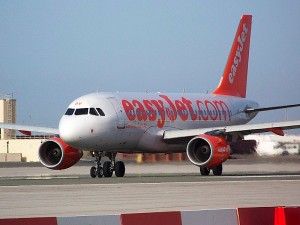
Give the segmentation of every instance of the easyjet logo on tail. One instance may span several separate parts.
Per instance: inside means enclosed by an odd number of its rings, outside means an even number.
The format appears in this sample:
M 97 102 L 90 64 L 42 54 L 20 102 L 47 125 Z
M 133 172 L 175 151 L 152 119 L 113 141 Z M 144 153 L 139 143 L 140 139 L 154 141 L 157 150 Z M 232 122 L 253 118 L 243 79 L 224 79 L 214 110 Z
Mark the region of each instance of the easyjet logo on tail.
M 242 33 L 238 36 L 238 40 L 237 40 L 239 44 L 236 50 L 235 55 L 233 62 L 233 63 L 231 66 L 231 70 L 229 76 L 229 81 L 232 85 L 233 84 L 237 69 L 242 60 L 242 59 L 241 55 L 243 51 L 244 43 L 246 39 L 248 31 L 248 28 L 246 27 L 246 23 L 243 24 L 243 29 Z

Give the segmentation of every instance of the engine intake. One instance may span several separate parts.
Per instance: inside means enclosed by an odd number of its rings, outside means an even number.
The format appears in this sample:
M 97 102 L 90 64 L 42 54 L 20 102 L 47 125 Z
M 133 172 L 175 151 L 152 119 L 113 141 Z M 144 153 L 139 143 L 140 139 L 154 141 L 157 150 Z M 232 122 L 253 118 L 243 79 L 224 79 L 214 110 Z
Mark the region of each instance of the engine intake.
M 40 147 L 39 148 L 39 158 L 41 163 L 46 167 L 50 169 L 56 170 L 60 170 L 68 168 L 72 166 L 78 162 L 82 156 L 83 155 L 82 151 L 76 149 L 70 146 L 65 143 L 59 138 L 52 138 L 42 143 Z
M 200 135 L 196 137 L 195 137 L 189 141 L 186 151 L 187 151 L 187 155 L 190 161 L 194 164 L 201 167 L 208 167 L 208 168 L 216 166 L 222 163 L 228 159 L 230 155 L 230 147 L 226 139 L 220 136 Z

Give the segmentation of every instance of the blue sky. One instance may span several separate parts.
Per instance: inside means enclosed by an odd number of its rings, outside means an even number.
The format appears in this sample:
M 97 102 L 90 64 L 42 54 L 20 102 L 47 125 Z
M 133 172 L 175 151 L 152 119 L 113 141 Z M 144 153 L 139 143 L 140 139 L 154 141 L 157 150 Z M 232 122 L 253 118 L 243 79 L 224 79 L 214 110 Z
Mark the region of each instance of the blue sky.
M 17 100 L 17 123 L 57 127 L 60 118 L 71 101 L 81 95 L 98 91 L 126 91 L 179 92 L 212 92 L 218 84 L 224 69 L 241 14 L 253 14 L 247 97 L 258 101 L 261 106 L 269 106 L 300 103 L 300 13 L 300 1 L 176 1 L 60 1 L 0 1 L 0 95 L 12 93 Z M 281 121 L 285 119 L 285 110 L 260 113 L 253 122 L 262 122 Z M 288 109 L 288 119 L 300 119 L 300 109 Z

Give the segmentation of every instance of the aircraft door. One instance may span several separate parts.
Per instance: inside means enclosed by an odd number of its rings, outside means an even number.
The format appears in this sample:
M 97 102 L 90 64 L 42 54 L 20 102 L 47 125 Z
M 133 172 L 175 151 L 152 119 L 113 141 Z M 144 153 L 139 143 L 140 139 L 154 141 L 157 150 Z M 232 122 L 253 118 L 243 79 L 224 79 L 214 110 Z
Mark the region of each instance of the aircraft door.
M 120 129 L 124 129 L 125 127 L 125 120 L 124 113 L 123 109 L 118 102 L 118 101 L 115 97 L 111 97 L 110 99 L 109 97 L 109 100 L 113 107 L 115 111 L 118 118 L 117 128 Z

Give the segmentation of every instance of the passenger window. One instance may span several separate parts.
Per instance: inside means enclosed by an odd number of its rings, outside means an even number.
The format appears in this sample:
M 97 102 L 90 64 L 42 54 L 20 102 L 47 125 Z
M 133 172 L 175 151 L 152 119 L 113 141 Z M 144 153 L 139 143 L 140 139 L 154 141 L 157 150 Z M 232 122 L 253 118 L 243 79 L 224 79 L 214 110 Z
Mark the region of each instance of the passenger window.
M 70 108 L 68 108 L 65 114 L 66 115 L 73 115 L 73 114 L 75 110 L 76 109 Z
M 97 112 L 95 108 L 90 108 L 89 114 L 92 115 L 99 116 L 99 114 Z
M 103 109 L 97 108 L 97 110 L 100 115 L 101 116 L 105 116 L 104 112 L 101 110 Z
M 88 108 L 78 108 L 77 110 L 76 108 L 75 115 L 84 115 L 88 114 Z

